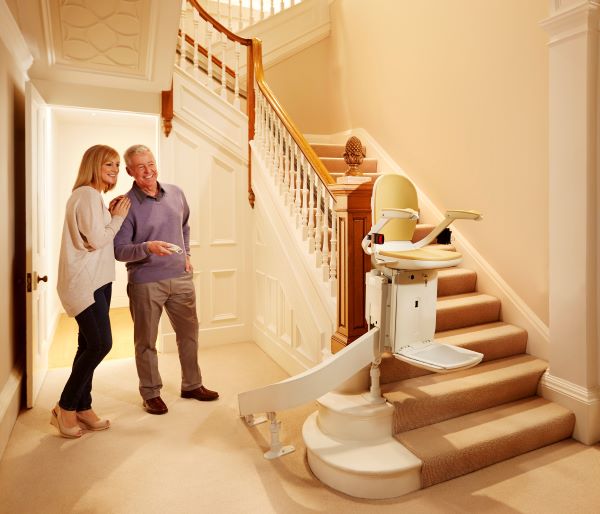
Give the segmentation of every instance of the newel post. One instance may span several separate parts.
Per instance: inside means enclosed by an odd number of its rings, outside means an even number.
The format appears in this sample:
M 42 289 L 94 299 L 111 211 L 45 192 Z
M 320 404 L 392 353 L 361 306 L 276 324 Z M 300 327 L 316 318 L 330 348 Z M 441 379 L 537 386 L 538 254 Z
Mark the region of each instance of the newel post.
M 370 258 L 362 251 L 361 242 L 364 236 L 371 229 L 371 196 L 373 184 L 371 181 L 362 183 L 340 183 L 328 186 L 335 199 L 335 206 L 337 217 L 338 249 L 337 259 L 338 273 L 337 287 L 338 299 L 336 319 L 337 328 L 332 337 L 331 349 L 334 354 L 362 335 L 367 331 L 364 313 L 365 307 L 365 273 L 371 269 Z

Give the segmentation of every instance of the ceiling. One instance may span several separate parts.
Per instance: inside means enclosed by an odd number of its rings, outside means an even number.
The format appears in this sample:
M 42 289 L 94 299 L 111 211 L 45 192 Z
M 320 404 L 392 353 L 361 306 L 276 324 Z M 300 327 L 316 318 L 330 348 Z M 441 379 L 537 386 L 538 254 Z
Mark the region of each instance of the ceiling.
M 180 0 L 9 0 L 8 4 L 26 40 L 34 59 L 28 75 L 33 79 L 143 91 L 159 91 L 170 88 L 175 53 L 181 4 Z

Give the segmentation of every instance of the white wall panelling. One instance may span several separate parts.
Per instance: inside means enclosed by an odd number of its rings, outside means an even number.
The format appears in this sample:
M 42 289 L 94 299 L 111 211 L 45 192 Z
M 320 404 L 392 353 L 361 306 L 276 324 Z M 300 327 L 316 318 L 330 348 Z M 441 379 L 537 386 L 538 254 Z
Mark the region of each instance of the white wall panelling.
M 290 225 L 288 209 L 282 204 L 268 171 L 253 151 L 253 188 L 256 196 L 254 242 L 255 294 L 254 331 L 254 340 L 290 374 L 298 373 L 321 362 L 323 356 L 329 353 L 330 338 L 334 328 L 335 314 L 335 301 L 320 278 L 311 257 L 303 248 L 301 237 Z
M 247 150 L 247 128 L 248 124 L 246 115 L 232 108 L 230 104 L 208 89 L 199 85 L 193 78 L 177 69 L 174 75 L 173 93 L 174 115 L 181 123 L 188 124 L 204 137 L 211 140 L 223 150 L 228 151 L 237 158 L 246 158 Z
M 161 176 L 164 181 L 176 184 L 184 190 L 190 209 L 190 242 L 195 278 L 201 345 L 223 344 L 251 339 L 250 306 L 252 302 L 252 255 L 250 250 L 252 221 L 251 210 L 246 199 L 247 179 L 247 117 L 215 95 L 177 70 L 174 77 L 175 116 L 170 137 L 161 139 Z M 161 326 L 162 351 L 175 351 L 176 345 L 173 331 L 165 316 Z

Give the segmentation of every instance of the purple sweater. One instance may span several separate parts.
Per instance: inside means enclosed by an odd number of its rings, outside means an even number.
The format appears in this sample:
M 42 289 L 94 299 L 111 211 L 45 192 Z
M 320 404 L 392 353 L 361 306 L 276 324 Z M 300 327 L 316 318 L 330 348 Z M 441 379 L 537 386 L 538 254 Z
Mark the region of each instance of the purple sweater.
M 127 262 L 128 278 L 129 283 L 144 283 L 180 277 L 185 274 L 185 257 L 189 252 L 189 208 L 182 190 L 175 185 L 158 183 L 159 193 L 156 198 L 147 196 L 135 183 L 127 195 L 131 201 L 131 208 L 114 240 L 114 251 L 116 260 Z M 148 251 L 146 242 L 158 240 L 176 244 L 185 250 L 183 254 L 172 254 L 168 256 L 157 256 Z

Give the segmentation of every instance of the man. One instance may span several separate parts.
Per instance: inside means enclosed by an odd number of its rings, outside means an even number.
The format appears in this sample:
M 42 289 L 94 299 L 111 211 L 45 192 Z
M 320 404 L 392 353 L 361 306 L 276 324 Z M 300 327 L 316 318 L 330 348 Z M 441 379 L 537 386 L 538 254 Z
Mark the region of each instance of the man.
M 127 195 L 131 201 L 131 208 L 114 240 L 115 259 L 127 262 L 128 278 L 127 291 L 130 303 L 130 310 L 134 323 L 134 338 L 136 363 L 139 380 L 139 388 L 145 410 L 151 414 L 164 414 L 169 410 L 159 395 L 162 385 L 158 367 L 157 351 L 155 345 L 160 317 L 164 306 L 175 332 L 182 372 L 181 397 L 205 401 L 217 400 L 219 394 L 203 387 L 197 358 L 199 325 L 197 320 L 195 294 L 189 244 L 189 208 L 182 190 L 175 185 L 161 184 L 157 181 L 158 172 L 153 154 L 145 145 L 135 145 L 126 150 L 124 157 L 127 172 L 134 179 L 134 183 Z

